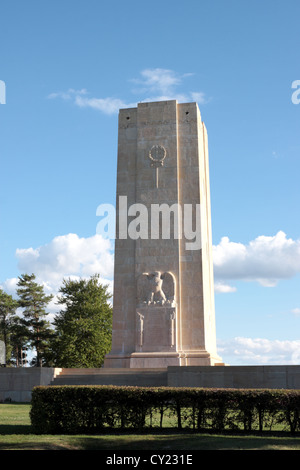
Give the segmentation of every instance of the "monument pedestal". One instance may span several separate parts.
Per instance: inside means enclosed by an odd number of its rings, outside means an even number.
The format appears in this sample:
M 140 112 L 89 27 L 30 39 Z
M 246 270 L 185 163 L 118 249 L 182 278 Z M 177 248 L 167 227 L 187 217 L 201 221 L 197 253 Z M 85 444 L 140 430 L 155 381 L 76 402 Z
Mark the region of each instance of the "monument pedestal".
M 212 357 L 210 353 L 205 350 L 200 350 L 178 351 L 177 348 L 178 341 L 176 327 L 176 306 L 166 306 L 159 304 L 142 305 L 136 309 L 135 351 L 130 354 L 107 355 L 105 359 L 105 367 L 124 367 L 134 369 L 166 369 L 170 366 L 211 366 L 217 364 L 222 364 L 222 360 L 218 356 Z
M 166 368 L 169 366 L 210 366 L 218 364 L 222 364 L 220 358 L 212 358 L 210 354 L 206 351 L 200 352 L 199 351 L 193 352 L 190 351 L 188 352 L 160 353 L 156 352 L 150 353 L 132 353 L 130 357 L 130 368 Z
M 104 368 L 111 368 L 150 369 L 166 369 L 170 366 L 206 366 L 223 365 L 221 357 L 212 357 L 210 353 L 206 351 L 194 351 L 181 352 L 177 351 L 171 352 L 160 352 L 157 351 L 153 352 L 136 352 L 126 355 L 118 355 L 108 354 L 105 359 Z
M 150 305 L 146 306 L 138 307 L 136 311 L 136 352 L 172 352 L 176 351 L 176 307 L 168 306 L 156 306 Z

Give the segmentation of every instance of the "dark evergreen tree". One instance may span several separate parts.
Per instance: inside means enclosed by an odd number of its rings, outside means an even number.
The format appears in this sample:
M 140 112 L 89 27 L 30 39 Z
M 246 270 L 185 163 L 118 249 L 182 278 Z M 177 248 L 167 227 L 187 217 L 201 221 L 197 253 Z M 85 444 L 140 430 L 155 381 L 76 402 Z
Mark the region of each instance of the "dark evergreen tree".
M 18 306 L 18 301 L 14 300 L 12 296 L 8 294 L 1 289 L 0 290 L 0 337 L 3 341 L 5 346 L 6 356 L 6 365 L 10 365 L 10 360 L 12 348 L 11 339 L 11 328 L 13 323 L 16 316 L 16 310 Z
M 25 327 L 27 336 L 29 340 L 30 347 L 36 350 L 36 357 L 33 365 L 40 367 L 43 365 L 43 355 L 45 351 L 49 346 L 49 341 L 53 333 L 50 327 L 50 323 L 45 319 L 49 312 L 46 312 L 46 307 L 47 305 L 53 297 L 52 295 L 48 296 L 44 293 L 44 288 L 35 281 L 36 278 L 34 274 L 24 274 L 19 277 L 17 293 L 19 297 L 19 306 L 23 308 L 21 323 Z
M 24 326 L 23 321 L 19 316 L 15 316 L 10 326 L 10 335 L 11 353 L 11 357 L 10 362 L 16 366 L 21 367 L 25 366 L 28 362 L 27 355 L 29 347 L 29 340 L 27 327 Z

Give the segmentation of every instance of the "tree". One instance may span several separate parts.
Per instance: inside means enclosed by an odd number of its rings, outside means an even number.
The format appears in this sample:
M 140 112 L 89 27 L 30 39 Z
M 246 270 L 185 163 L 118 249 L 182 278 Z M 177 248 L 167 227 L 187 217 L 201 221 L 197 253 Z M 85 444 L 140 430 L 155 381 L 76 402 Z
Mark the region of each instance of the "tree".
M 29 343 L 32 348 L 36 350 L 36 355 L 35 366 L 40 367 L 43 365 L 43 353 L 48 348 L 49 340 L 53 334 L 50 328 L 50 324 L 45 318 L 49 313 L 45 311 L 47 305 L 53 297 L 52 295 L 48 296 L 44 293 L 44 288 L 35 281 L 36 278 L 34 274 L 24 274 L 19 277 L 17 293 L 19 297 L 19 306 L 23 308 L 23 317 L 21 320 L 22 324 L 26 329 L 26 333 L 29 339 Z
M 0 290 L 0 334 L 3 341 L 5 345 L 6 355 L 6 364 L 10 364 L 11 346 L 11 328 L 13 323 L 16 316 L 16 310 L 18 306 L 18 301 L 14 300 L 12 296 L 8 294 L 1 289 Z
M 94 275 L 88 280 L 83 279 L 77 280 L 63 280 L 63 284 L 59 290 L 58 303 L 65 307 L 56 316 L 53 322 L 55 326 L 56 338 L 53 344 L 53 356 L 56 367 L 101 367 L 103 363 L 105 354 L 110 350 L 111 343 L 112 323 L 112 308 L 109 302 L 111 296 L 108 292 L 108 287 L 99 283 L 99 275 Z
M 11 358 L 10 362 L 18 367 L 24 367 L 27 363 L 27 359 L 25 362 L 24 354 L 27 354 L 29 338 L 28 337 L 28 330 L 26 326 L 24 326 L 22 318 L 15 316 L 10 326 L 10 340 L 12 352 L 11 350 Z

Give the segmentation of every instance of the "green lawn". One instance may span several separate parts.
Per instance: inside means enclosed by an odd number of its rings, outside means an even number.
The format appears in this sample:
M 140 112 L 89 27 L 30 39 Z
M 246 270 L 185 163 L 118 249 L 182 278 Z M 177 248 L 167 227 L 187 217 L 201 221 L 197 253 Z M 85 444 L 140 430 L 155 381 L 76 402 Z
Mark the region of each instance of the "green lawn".
M 146 434 L 117 433 L 102 435 L 35 435 L 31 433 L 30 416 L 29 418 L 30 404 L 0 404 L 0 450 L 105 450 L 109 451 L 124 450 L 145 450 L 152 451 L 161 450 L 165 451 L 204 450 L 300 450 L 300 437 L 283 436 L 254 436 L 216 435 L 165 431 Z

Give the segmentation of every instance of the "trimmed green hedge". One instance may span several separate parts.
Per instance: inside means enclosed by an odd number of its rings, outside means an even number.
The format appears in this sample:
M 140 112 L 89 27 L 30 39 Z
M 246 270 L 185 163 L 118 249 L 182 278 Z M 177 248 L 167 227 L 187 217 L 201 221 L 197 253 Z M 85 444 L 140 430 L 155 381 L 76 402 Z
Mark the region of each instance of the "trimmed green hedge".
M 171 427 L 201 431 L 223 432 L 227 430 L 236 431 L 268 431 L 276 429 L 293 433 L 300 431 L 300 390 L 244 389 L 221 389 L 154 387 L 82 386 L 42 386 L 33 388 L 30 416 L 34 432 L 38 434 L 46 433 L 51 434 L 101 433 L 109 429 L 140 429 Z

